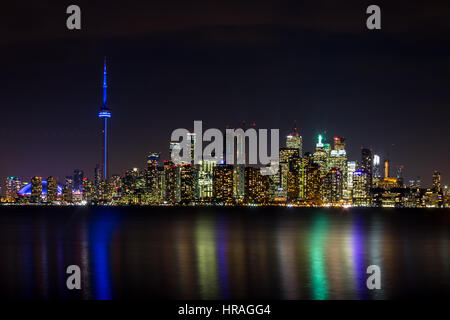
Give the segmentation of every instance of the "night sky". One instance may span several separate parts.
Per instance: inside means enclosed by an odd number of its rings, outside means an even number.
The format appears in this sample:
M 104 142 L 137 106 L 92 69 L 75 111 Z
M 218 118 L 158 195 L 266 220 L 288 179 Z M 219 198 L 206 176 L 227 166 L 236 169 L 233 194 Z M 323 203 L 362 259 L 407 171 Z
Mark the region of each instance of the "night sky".
M 148 153 L 158 151 L 167 159 L 171 131 L 177 128 L 193 129 L 193 120 L 203 120 L 204 130 L 211 127 L 239 126 L 241 121 L 256 122 L 259 128 L 279 128 L 283 137 L 292 130 L 294 118 L 304 139 L 304 151 L 313 151 L 317 134 L 326 131 L 326 137 L 341 136 L 347 137 L 349 160 L 360 160 L 360 147 L 364 145 L 383 157 L 389 155 L 393 165 L 405 165 L 405 178 L 419 175 L 429 185 L 434 169 L 441 170 L 444 183 L 450 183 L 450 152 L 448 126 L 450 115 L 450 11 L 448 1 L 391 1 L 391 5 L 380 1 L 251 1 L 164 1 L 157 3 L 150 1 L 123 1 L 119 4 L 103 1 L 43 1 L 2 3 L 0 49 L 0 86 L 1 128 L 0 184 L 3 188 L 6 176 L 15 175 L 28 182 L 31 176 L 58 176 L 62 179 L 77 167 L 92 178 L 95 164 L 101 162 L 101 121 L 97 116 L 102 100 L 102 72 L 104 55 L 108 58 L 109 105 L 112 111 L 110 138 L 110 174 L 120 174 L 133 167 L 143 167 Z M 71 4 L 80 5 L 82 12 L 82 31 L 71 31 L 66 28 L 66 7 Z M 382 11 L 382 30 L 369 31 L 366 27 L 366 9 L 369 4 L 378 4 Z

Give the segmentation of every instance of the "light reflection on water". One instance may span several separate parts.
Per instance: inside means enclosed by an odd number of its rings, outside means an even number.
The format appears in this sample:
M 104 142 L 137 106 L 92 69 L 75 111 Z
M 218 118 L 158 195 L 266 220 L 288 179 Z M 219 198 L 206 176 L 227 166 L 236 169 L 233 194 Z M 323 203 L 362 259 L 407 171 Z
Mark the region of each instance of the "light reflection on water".
M 107 299 L 158 298 L 181 299 L 239 299 L 262 298 L 287 299 L 375 299 L 442 296 L 450 293 L 449 248 L 450 211 L 441 210 L 400 210 L 354 209 L 350 210 L 275 208 L 242 209 L 220 208 L 37 208 L 9 207 L 0 209 L 0 295 L 4 297 L 32 299 Z M 82 270 L 82 291 L 68 291 L 65 287 L 67 265 L 78 264 Z M 369 291 L 366 287 L 366 268 L 373 263 L 382 269 L 382 290 Z

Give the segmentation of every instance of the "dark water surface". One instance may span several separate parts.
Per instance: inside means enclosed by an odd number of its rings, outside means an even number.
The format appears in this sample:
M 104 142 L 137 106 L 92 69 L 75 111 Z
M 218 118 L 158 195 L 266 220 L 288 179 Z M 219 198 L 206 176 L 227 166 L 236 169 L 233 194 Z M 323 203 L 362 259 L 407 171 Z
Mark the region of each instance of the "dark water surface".
M 202 299 L 239 299 L 262 298 L 285 299 L 375 299 L 448 297 L 450 293 L 450 210 L 396 209 L 375 209 L 265 208 L 217 208 L 45 207 L 0 207 L 0 296 L 4 298 L 47 299 L 129 299 L 137 298 Z M 69 291 L 66 287 L 66 267 L 75 264 L 82 269 L 82 291 Z M 368 290 L 366 286 L 366 268 L 370 265 L 379 265 L 382 273 L 382 290 Z

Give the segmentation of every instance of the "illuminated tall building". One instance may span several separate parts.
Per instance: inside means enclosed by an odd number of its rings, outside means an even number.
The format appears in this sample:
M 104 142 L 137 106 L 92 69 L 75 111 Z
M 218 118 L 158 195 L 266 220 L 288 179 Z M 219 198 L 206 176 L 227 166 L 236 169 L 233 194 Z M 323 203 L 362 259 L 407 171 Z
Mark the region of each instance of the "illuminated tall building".
M 433 192 L 442 193 L 441 179 L 441 175 L 439 171 L 435 170 L 432 176 L 432 186 Z
M 293 198 L 298 198 L 299 194 L 298 186 L 300 182 L 299 180 L 300 160 L 299 152 L 298 148 L 280 148 L 279 164 L 280 180 L 280 186 L 283 191 L 283 197 L 287 199 L 289 184 L 291 187 L 290 199 L 292 202 Z M 293 190 L 294 187 L 297 190 Z
M 145 199 L 144 203 L 155 204 L 159 203 L 161 199 L 160 196 L 159 184 L 158 177 L 159 179 L 158 172 L 158 167 L 159 157 L 160 157 L 159 153 L 150 153 L 147 157 L 147 167 L 144 172 L 145 180 L 145 193 L 144 197 Z
M 265 175 L 261 175 L 260 169 L 253 167 L 245 167 L 245 193 L 244 200 L 246 204 L 257 204 L 261 205 L 268 204 L 270 199 L 270 185 L 269 176 Z
M 319 166 L 320 176 L 324 177 L 328 171 L 328 164 L 330 152 L 330 145 L 328 144 L 323 143 L 323 139 L 322 135 L 318 135 L 318 142 L 316 145 L 316 150 L 313 155 L 314 162 Z
M 73 189 L 72 189 L 66 185 L 66 186 L 63 187 L 63 193 L 62 198 L 63 196 L 63 202 L 67 204 L 71 204 L 73 201 Z
M 373 157 L 373 177 L 378 179 L 382 178 L 381 171 L 381 167 L 380 156 L 375 154 Z
M 6 193 L 5 197 L 7 202 L 14 202 L 16 199 L 21 188 L 21 183 L 18 177 L 12 176 L 11 177 L 7 177 L 6 182 Z
M 82 185 L 83 195 L 83 200 L 87 201 L 89 203 L 93 202 L 95 199 L 95 194 L 96 196 L 94 183 L 86 178 L 84 178 L 83 181 Z
M 340 168 L 334 167 L 329 170 L 324 179 L 322 196 L 323 194 L 323 202 L 327 204 L 335 205 L 339 204 L 343 197 L 343 176 Z
M 172 161 L 164 161 L 165 188 L 165 192 L 164 199 L 167 203 L 172 204 L 177 204 L 180 200 L 180 172 L 179 167 L 175 165 Z
M 365 171 L 366 172 L 371 176 L 373 176 L 373 171 L 372 162 L 373 164 L 372 154 L 371 150 L 366 148 L 362 148 L 361 151 L 361 171 Z
M 334 150 L 346 150 L 346 139 L 343 137 L 334 137 Z
M 357 168 L 357 164 L 356 161 L 348 161 L 347 164 L 347 188 L 346 192 L 344 189 L 344 197 L 347 201 L 348 200 L 352 199 L 353 187 L 353 175 Z
M 37 203 L 41 202 L 42 196 L 43 187 L 42 184 L 42 177 L 34 176 L 36 177 L 32 177 L 31 182 L 31 202 L 36 203 Z
M 158 185 L 160 204 L 163 200 L 164 202 L 166 189 L 165 177 L 164 166 L 158 166 L 157 170 L 158 174 Z
M 330 153 L 328 161 L 328 173 L 334 168 L 338 168 L 340 171 L 340 178 L 342 185 L 341 187 L 342 191 L 342 197 L 348 200 L 350 198 L 348 192 L 348 186 L 347 182 L 348 178 L 348 167 L 346 149 L 345 151 L 346 143 L 346 139 L 342 137 L 334 137 L 334 149 Z
M 220 204 L 227 205 L 234 205 L 233 188 L 233 173 L 234 169 L 233 165 L 219 164 L 214 167 L 213 172 L 213 196 L 215 201 Z
M 389 160 L 387 158 L 384 162 L 384 178 L 389 178 L 390 164 Z
M 82 186 L 84 177 L 84 173 L 82 170 L 76 169 L 73 174 L 73 186 L 74 190 L 78 192 L 82 191 Z
M 63 188 L 63 201 L 67 204 L 69 204 L 73 202 L 73 177 L 71 176 L 67 176 L 65 179 L 65 184 Z
M 298 149 L 298 153 L 301 158 L 303 154 L 302 149 L 302 136 L 298 133 L 297 128 L 296 121 L 295 123 L 293 132 L 289 134 L 286 138 L 286 148 L 293 149 Z
M 111 118 L 111 112 L 107 104 L 107 75 L 106 56 L 104 60 L 103 83 L 103 103 L 98 115 L 99 115 L 99 118 L 103 119 L 103 131 L 102 129 L 103 137 L 103 146 L 102 150 L 103 156 L 103 161 L 102 165 L 103 173 L 103 178 L 106 182 L 108 178 L 108 147 L 108 119 Z
M 352 183 L 353 185 L 353 189 L 352 198 L 354 206 L 369 206 L 371 203 L 371 191 L 369 186 L 370 184 L 370 175 L 368 172 L 360 170 L 353 173 L 353 179 Z
M 302 160 L 303 164 L 303 172 L 304 179 L 303 183 L 304 195 L 304 201 L 311 205 L 321 205 L 321 186 L 322 180 L 321 175 L 320 168 L 318 164 L 314 162 L 314 156 L 310 153 L 306 153 Z
M 373 165 L 372 152 L 370 149 L 364 148 L 361 151 L 361 171 L 367 174 L 368 181 L 367 182 L 367 187 L 370 194 L 370 189 L 372 188 L 373 182 Z
M 47 202 L 50 203 L 57 201 L 58 193 L 58 181 L 56 177 L 53 177 L 51 176 L 47 178 Z
M 180 203 L 186 205 L 191 204 L 194 200 L 194 167 L 190 164 L 186 164 L 179 167 L 180 175 Z
M 195 159 L 194 155 L 195 155 L 194 151 L 195 151 L 196 138 L 196 134 L 194 133 L 188 133 L 188 138 L 187 136 L 189 143 L 190 141 L 191 151 L 191 159 L 190 164 L 193 165 L 195 164 Z
M 197 183 L 199 202 L 211 202 L 213 197 L 213 170 L 217 162 L 209 160 L 202 160 L 198 166 L 198 174 Z

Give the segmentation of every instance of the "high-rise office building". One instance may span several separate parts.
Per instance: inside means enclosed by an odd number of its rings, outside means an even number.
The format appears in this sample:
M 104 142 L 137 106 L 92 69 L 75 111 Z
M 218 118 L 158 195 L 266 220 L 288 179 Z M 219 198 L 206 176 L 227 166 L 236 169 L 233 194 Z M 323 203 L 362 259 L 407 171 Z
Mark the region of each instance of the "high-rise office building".
M 158 174 L 158 186 L 160 203 L 164 202 L 166 189 L 165 177 L 164 166 L 158 166 L 157 170 Z
M 290 199 L 292 202 L 293 198 L 298 199 L 299 193 L 298 184 L 300 183 L 299 178 L 300 163 L 299 148 L 280 148 L 279 159 L 280 185 L 280 186 L 283 191 L 283 197 L 287 199 L 287 196 L 289 185 L 291 185 Z M 296 191 L 291 189 L 296 187 Z
M 316 145 L 316 150 L 313 155 L 314 163 L 315 163 L 319 166 L 320 176 L 322 178 L 325 176 L 328 171 L 328 167 L 329 157 L 331 152 L 330 145 L 325 143 L 323 143 L 323 136 L 319 134 L 318 138 L 318 142 Z
M 194 155 L 195 155 L 194 151 L 195 151 L 196 138 L 196 134 L 194 133 L 188 133 L 188 134 L 187 138 L 190 143 L 191 149 L 191 154 L 190 152 L 191 159 L 190 164 L 193 165 L 195 164 L 195 159 Z
M 342 137 L 334 137 L 334 149 L 330 153 L 328 161 L 328 170 L 327 174 L 334 168 L 338 168 L 340 171 L 340 178 L 342 185 L 341 187 L 342 191 L 342 197 L 348 200 L 349 199 L 348 192 L 348 186 L 347 182 L 348 178 L 348 171 L 347 154 L 345 149 L 346 145 L 346 139 Z
M 321 188 L 322 180 L 320 168 L 318 164 L 313 161 L 313 156 L 310 154 L 305 154 L 304 159 L 311 159 L 308 161 L 304 161 L 305 167 L 305 185 L 304 189 L 305 195 L 305 200 L 308 204 L 317 206 L 322 204 L 321 197 Z
M 94 202 L 96 194 L 95 190 L 95 186 L 94 183 L 86 178 L 85 179 L 84 177 L 82 186 L 83 194 L 83 200 L 84 200 L 89 203 Z
M 180 170 L 179 166 L 177 166 L 171 161 L 164 161 L 165 186 L 165 196 L 164 198 L 167 203 L 172 204 L 177 204 L 180 200 L 181 197 L 180 192 Z
M 373 184 L 373 163 L 372 152 L 370 149 L 366 148 L 362 148 L 361 153 L 361 171 L 366 173 L 368 179 L 366 183 L 367 183 L 367 187 L 366 187 L 369 191 L 369 195 Z
M 66 176 L 65 180 L 65 184 L 63 188 L 63 201 L 67 204 L 71 204 L 73 201 L 73 195 L 74 181 L 72 176 Z
M 159 153 L 150 153 L 147 157 L 147 167 L 144 172 L 145 178 L 145 202 L 151 204 L 156 204 L 161 201 L 158 177 L 159 179 L 158 173 Z
M 441 175 L 439 171 L 435 170 L 432 176 L 432 186 L 433 192 L 441 193 L 442 192 L 441 179 Z
M 353 190 L 353 175 L 354 173 L 357 169 L 357 162 L 355 161 L 348 161 L 347 164 L 347 190 L 344 190 L 344 199 L 349 200 L 353 199 L 352 198 Z
M 76 169 L 75 168 L 73 175 L 73 189 L 77 192 L 82 192 L 82 186 L 84 177 L 84 173 L 82 170 Z
M 362 148 L 361 151 L 361 171 L 363 171 L 369 174 L 369 176 L 373 176 L 373 171 L 372 162 L 373 164 L 372 154 L 371 150 L 367 148 Z
M 42 198 L 43 189 L 42 182 L 42 177 L 34 176 L 36 177 L 32 177 L 31 182 L 31 202 L 33 203 L 37 203 L 41 202 Z
M 208 203 L 212 201 L 213 195 L 213 170 L 216 164 L 216 161 L 206 160 L 202 160 L 198 166 L 197 186 L 198 190 L 198 197 L 200 202 L 206 202 Z
M 332 205 L 336 205 L 340 203 L 343 198 L 343 175 L 340 168 L 334 167 L 329 170 L 324 179 L 322 196 L 323 194 L 323 203 Z
M 47 202 L 50 203 L 54 202 L 58 200 L 58 181 L 56 177 L 53 177 L 51 176 L 47 178 Z
M 195 200 L 194 195 L 194 190 L 195 192 L 194 185 L 194 166 L 190 164 L 181 165 L 179 169 L 180 173 L 180 203 L 185 205 L 189 205 Z
M 104 181 L 103 176 L 103 171 L 100 164 L 96 164 L 96 166 L 94 170 L 94 177 L 95 195 L 95 199 L 99 199 L 102 198 L 102 197 L 104 190 L 102 190 L 103 184 L 102 182 Z
M 74 181 L 72 176 L 66 176 L 65 179 L 65 184 L 64 186 L 70 189 L 73 189 L 74 187 Z
M 353 187 L 352 198 L 354 206 L 369 206 L 371 203 L 371 191 L 369 186 L 370 184 L 370 175 L 368 172 L 360 170 L 353 173 L 353 182 L 352 180 Z
M 219 164 L 214 167 L 213 172 L 213 193 L 214 199 L 218 204 L 229 205 L 234 205 L 233 188 L 233 173 L 234 169 L 233 165 Z
M 66 185 L 63 188 L 63 196 L 62 194 L 63 201 L 65 204 L 69 204 L 73 203 L 73 190 L 70 186 Z
M 346 139 L 343 137 L 334 137 L 334 150 L 346 150 Z
M 122 194 L 121 195 L 122 189 L 122 178 L 118 175 L 112 175 L 110 179 L 111 191 L 111 197 L 116 200 L 120 198 Z
M 373 157 L 373 177 L 379 179 L 383 178 L 382 177 L 381 169 L 381 165 L 380 156 L 375 154 Z
M 15 202 L 19 192 L 21 188 L 21 183 L 19 178 L 14 176 L 10 176 L 12 177 L 7 177 L 6 182 L 6 191 L 5 198 L 7 202 Z
M 391 176 L 389 175 L 390 169 L 390 162 L 387 158 L 384 162 L 384 178 L 388 178 Z
M 293 132 L 289 134 L 286 138 L 286 148 L 293 149 L 298 149 L 298 153 L 301 158 L 303 154 L 302 147 L 302 137 L 298 132 L 296 123 L 295 123 Z
M 260 169 L 253 167 L 245 167 L 245 191 L 244 202 L 247 204 L 257 204 L 261 205 L 268 204 L 270 199 L 270 191 L 269 176 L 265 175 L 261 175 Z

